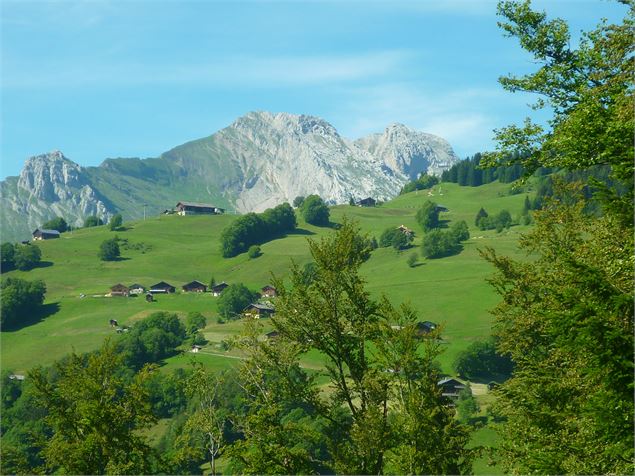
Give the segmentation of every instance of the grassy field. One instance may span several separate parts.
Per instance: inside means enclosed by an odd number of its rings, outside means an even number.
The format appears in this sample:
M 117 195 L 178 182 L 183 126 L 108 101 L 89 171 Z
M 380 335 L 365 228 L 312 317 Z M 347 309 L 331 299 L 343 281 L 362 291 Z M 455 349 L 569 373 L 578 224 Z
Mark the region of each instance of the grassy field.
M 155 303 L 146 303 L 143 298 L 104 298 L 111 285 L 139 283 L 148 286 L 164 279 L 178 288 L 194 278 L 207 283 L 213 275 L 217 281 L 241 282 L 255 290 L 270 282 L 271 273 L 284 276 L 292 259 L 301 264 L 310 261 L 307 238 L 316 239 L 332 230 L 300 223 L 297 232 L 262 245 L 263 256 L 250 261 L 245 254 L 225 260 L 219 254 L 219 233 L 236 216 L 177 216 L 173 215 L 126 223 L 125 231 L 111 232 L 105 227 L 83 229 L 63 234 L 61 239 L 38 243 L 43 253 L 43 266 L 27 272 L 13 271 L 7 275 L 44 280 L 48 290 L 42 315 L 24 317 L 25 326 L 0 333 L 2 367 L 21 373 L 38 364 L 47 365 L 72 350 L 82 352 L 97 348 L 106 336 L 115 334 L 108 323 L 111 318 L 125 325 L 160 310 L 171 311 L 184 315 L 190 311 L 201 311 L 209 320 L 204 332 L 212 346 L 238 332 L 240 323 L 217 324 L 216 298 L 210 295 L 179 293 L 158 297 Z M 493 231 L 482 232 L 471 226 L 476 213 L 482 205 L 492 214 L 506 207 L 515 216 L 521 209 L 524 195 L 507 195 L 508 185 L 495 183 L 476 188 L 445 184 L 432 190 L 409 193 L 375 208 L 340 206 L 332 208 L 332 220 L 338 223 L 345 215 L 358 221 L 362 230 L 378 237 L 385 228 L 403 224 L 416 231 L 414 248 L 399 253 L 390 248 L 376 250 L 361 270 L 374 297 L 384 294 L 395 303 L 410 302 L 422 318 L 444 325 L 443 336 L 447 345 L 441 361 L 444 370 L 450 372 L 453 358 L 472 341 L 490 334 L 491 316 L 487 313 L 499 299 L 485 280 L 492 272 L 491 266 L 479 257 L 478 249 L 489 245 L 504 254 L 515 255 L 518 235 L 526 227 L 514 227 L 500 234 Z M 449 222 L 465 219 L 470 226 L 471 237 L 460 254 L 437 260 L 420 259 L 417 266 L 410 268 L 406 262 L 408 255 L 418 251 L 422 234 L 414 218 L 417 208 L 428 198 L 448 208 L 450 212 L 440 215 Z M 128 240 L 128 248 L 122 247 L 122 260 L 102 263 L 96 255 L 101 241 L 116 235 Z M 230 364 L 230 359 L 220 356 L 206 356 L 209 367 L 219 368 Z
M 255 291 L 269 283 L 273 273 L 284 277 L 292 260 L 302 265 L 310 260 L 307 239 L 317 239 L 333 230 L 300 223 L 295 233 L 262 245 L 263 256 L 250 261 L 245 254 L 229 259 L 221 258 L 219 251 L 219 233 L 236 216 L 163 216 L 125 223 L 126 230 L 111 233 L 105 226 L 63 233 L 61 239 L 38 243 L 43 253 L 43 265 L 29 272 L 11 271 L 8 275 L 45 281 L 48 290 L 42 315 L 24 317 L 23 327 L 0 332 L 1 367 L 22 374 L 35 365 L 46 365 L 72 351 L 83 352 L 97 348 L 107 336 L 117 336 L 108 323 L 115 318 L 121 325 L 128 325 L 156 311 L 172 311 L 184 316 L 191 311 L 199 311 L 209 319 L 203 334 L 210 343 L 198 354 L 186 353 L 166 359 L 163 371 L 189 366 L 194 359 L 215 371 L 235 366 L 242 357 L 234 351 L 225 351 L 220 344 L 240 332 L 241 322 L 217 323 L 217 299 L 208 294 L 180 293 L 180 286 L 195 279 L 208 283 L 213 275 L 217 282 L 243 283 Z M 499 300 L 486 281 L 493 268 L 479 256 L 479 249 L 490 246 L 503 254 L 520 257 L 516 248 L 518 237 L 527 227 L 516 226 L 502 233 L 480 231 L 473 226 L 474 217 L 482 205 L 491 215 L 507 208 L 515 218 L 522 208 L 524 194 L 508 195 L 509 185 L 493 183 L 476 188 L 445 184 L 430 191 L 413 192 L 373 208 L 339 206 L 331 208 L 331 220 L 338 223 L 346 216 L 357 221 L 362 230 L 377 238 L 386 227 L 406 225 L 416 232 L 414 247 L 401 253 L 389 248 L 376 250 L 361 269 L 369 291 L 375 298 L 385 294 L 394 303 L 409 302 L 417 311 L 420 318 L 441 324 L 445 350 L 440 359 L 443 371 L 452 375 L 452 363 L 457 354 L 472 342 L 490 334 L 492 317 L 488 312 Z M 420 259 L 414 268 L 407 265 L 408 255 L 419 251 L 422 233 L 415 220 L 415 212 L 428 199 L 449 208 L 441 217 L 447 224 L 464 219 L 470 227 L 471 237 L 460 254 L 436 260 Z M 103 297 L 115 283 L 151 285 L 162 280 L 176 286 L 177 294 L 159 295 L 153 304 L 142 298 L 115 298 Z M 100 242 L 116 235 L 129 241 L 122 249 L 122 260 L 103 263 L 96 257 Z M 474 444 L 495 444 L 495 434 L 486 426 L 474 435 Z M 322 359 L 318 353 L 308 353 L 301 362 L 307 369 L 319 369 Z M 499 470 L 487 466 L 484 457 L 475 464 L 475 474 L 495 474 Z M 477 396 L 484 410 L 492 400 L 484 390 Z M 166 426 L 166 421 L 154 432 L 160 435 Z

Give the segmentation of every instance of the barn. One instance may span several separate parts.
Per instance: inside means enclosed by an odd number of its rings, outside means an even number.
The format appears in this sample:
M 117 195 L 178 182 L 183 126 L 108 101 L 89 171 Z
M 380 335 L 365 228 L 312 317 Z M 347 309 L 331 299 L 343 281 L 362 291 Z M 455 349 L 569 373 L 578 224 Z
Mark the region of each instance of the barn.
M 45 240 L 59 238 L 60 236 L 60 232 L 56 230 L 42 229 L 37 229 L 32 232 L 33 240 Z
M 175 208 L 177 214 L 182 215 L 188 215 L 207 214 L 211 215 L 222 214 L 225 210 L 210 204 L 190 202 L 181 201 L 177 203 Z
M 203 293 L 207 291 L 207 285 L 199 281 L 195 280 L 194 280 L 182 286 L 182 290 L 185 292 L 199 292 Z

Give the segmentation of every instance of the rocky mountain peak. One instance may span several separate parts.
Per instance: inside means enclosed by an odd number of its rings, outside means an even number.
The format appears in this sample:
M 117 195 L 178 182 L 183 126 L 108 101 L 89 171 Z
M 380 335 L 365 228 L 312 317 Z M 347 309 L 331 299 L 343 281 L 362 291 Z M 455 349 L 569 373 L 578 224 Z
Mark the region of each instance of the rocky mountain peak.
M 65 157 L 61 151 L 56 150 L 49 153 L 31 157 L 27 160 L 18 180 L 18 186 L 29 191 L 33 197 L 50 202 L 68 198 L 68 188 L 74 188 L 81 187 L 86 183 L 82 176 L 82 167 Z
M 337 204 L 368 197 L 384 201 L 394 197 L 406 182 L 424 172 L 438 175 L 458 160 L 448 143 L 442 138 L 411 129 L 402 124 L 391 124 L 381 132 L 353 141 L 343 138 L 331 124 L 317 116 L 253 111 L 237 119 L 229 126 L 207 137 L 187 142 L 151 159 L 107 159 L 101 166 L 83 168 L 56 151 L 29 158 L 19 177 L 9 177 L 0 184 L 3 205 L 0 209 L 3 230 L 10 230 L 12 236 L 26 237 L 35 228 L 54 216 L 62 216 L 70 223 L 80 226 L 88 215 L 96 215 L 104 219 L 117 212 L 122 212 L 127 220 L 141 217 L 146 207 L 157 212 L 173 206 L 179 199 L 213 203 L 242 212 L 258 211 L 311 194 L 319 194 L 327 203 Z
M 383 133 L 375 133 L 355 141 L 355 145 L 367 151 L 376 157 L 392 170 L 402 174 L 409 180 L 417 178 L 420 173 L 424 172 L 434 175 L 440 175 L 442 171 L 447 169 L 455 162 L 459 160 L 453 151 L 449 143 L 440 137 L 417 131 L 399 123 L 393 123 L 386 128 Z

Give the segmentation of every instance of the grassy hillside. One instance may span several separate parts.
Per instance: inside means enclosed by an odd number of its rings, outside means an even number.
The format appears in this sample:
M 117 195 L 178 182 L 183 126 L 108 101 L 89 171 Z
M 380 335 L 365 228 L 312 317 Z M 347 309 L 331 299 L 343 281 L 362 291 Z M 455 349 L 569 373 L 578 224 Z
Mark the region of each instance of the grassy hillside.
M 48 289 L 43 315 L 25 318 L 26 325 L 16 330 L 6 330 L 0 334 L 2 367 L 21 373 L 38 364 L 48 364 L 74 349 L 81 352 L 96 348 L 105 337 L 114 334 L 107 322 L 116 318 L 120 324 L 128 324 L 160 309 L 182 313 L 195 310 L 207 315 L 209 324 L 204 332 L 212 344 L 205 351 L 214 352 L 214 344 L 239 331 L 239 323 L 217 324 L 216 299 L 210 295 L 180 294 L 158 297 L 157 302 L 149 304 L 142 298 L 107 298 L 102 296 L 116 283 L 150 285 L 163 279 L 177 287 L 195 278 L 208 283 L 213 275 L 217 281 L 242 282 L 253 289 L 258 289 L 270 281 L 270 272 L 284 276 L 292 259 L 301 264 L 309 261 L 307 238 L 318 238 L 331 230 L 301 223 L 296 233 L 262 245 L 263 256 L 250 261 L 245 254 L 229 259 L 220 258 L 218 238 L 221 230 L 236 217 L 227 216 L 161 216 L 126 224 L 126 231 L 112 232 L 103 226 L 63 234 L 61 239 L 41 242 L 44 265 L 28 272 L 12 271 L 9 275 L 44 280 Z M 383 293 L 396 303 L 408 301 L 417 309 L 421 318 L 443 324 L 447 346 L 442 358 L 443 369 L 449 373 L 455 355 L 475 339 L 489 334 L 491 319 L 487 311 L 497 303 L 497 297 L 485 281 L 492 268 L 478 256 L 478 248 L 491 246 L 507 254 L 514 254 L 518 234 L 525 227 L 515 227 L 498 235 L 495 231 L 480 232 L 472 226 L 474 216 L 482 205 L 492 214 L 506 207 L 515 216 L 522 207 L 523 195 L 507 196 L 508 185 L 496 183 L 477 188 L 459 187 L 454 184 L 443 184 L 432 192 L 422 191 L 407 194 L 376 208 L 340 206 L 332 208 L 332 220 L 339 221 L 346 215 L 357 220 L 364 231 L 378 237 L 386 227 L 404 224 L 417 232 L 414 249 L 399 253 L 391 249 L 377 249 L 362 269 L 372 295 L 379 296 Z M 464 218 L 471 227 L 472 237 L 459 255 L 436 260 L 423 260 L 414 268 L 407 267 L 406 258 L 418 248 L 422 235 L 414 219 L 417 208 L 428 198 L 450 209 L 441 217 L 451 222 Z M 114 262 L 101 262 L 97 257 L 98 244 L 115 235 L 128 240 L 129 249 L 122 249 L 122 260 Z M 219 351 L 217 355 L 207 354 L 200 358 L 213 368 L 236 362 Z M 169 366 L 187 363 L 185 357 L 177 357 Z

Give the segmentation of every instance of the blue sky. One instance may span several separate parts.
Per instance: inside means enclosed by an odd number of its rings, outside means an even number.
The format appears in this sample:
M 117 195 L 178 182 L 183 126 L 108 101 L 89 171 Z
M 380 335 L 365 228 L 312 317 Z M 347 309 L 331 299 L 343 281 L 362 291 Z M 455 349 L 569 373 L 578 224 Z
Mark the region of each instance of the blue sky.
M 380 131 L 394 121 L 447 138 L 461 158 L 491 147 L 492 129 L 524 119 L 531 96 L 505 93 L 496 81 L 502 74 L 527 72 L 536 67 L 513 39 L 505 38 L 497 25 L 495 0 L 397 1 L 109 1 L 1 1 L 1 177 L 18 174 L 27 157 L 57 149 L 81 165 L 98 165 L 106 157 L 152 157 L 186 141 L 213 134 L 250 110 L 282 111 L 317 115 L 329 121 L 346 137 L 353 138 Z M 602 16 L 618 22 L 626 8 L 614 2 L 599 0 L 534 1 L 535 6 L 570 22 L 573 33 L 592 28 Z

